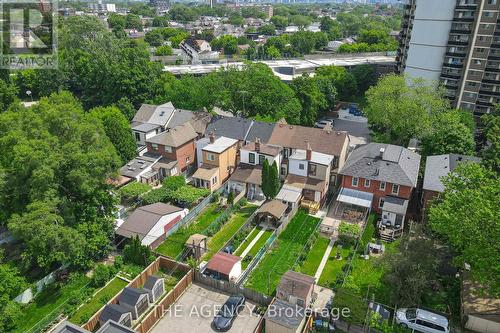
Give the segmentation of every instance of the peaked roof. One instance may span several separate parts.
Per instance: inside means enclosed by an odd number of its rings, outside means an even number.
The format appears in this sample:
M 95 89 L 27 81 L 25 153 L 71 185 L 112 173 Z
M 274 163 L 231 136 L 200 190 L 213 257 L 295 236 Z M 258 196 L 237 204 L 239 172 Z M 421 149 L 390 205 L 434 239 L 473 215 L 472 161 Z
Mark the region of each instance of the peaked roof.
M 227 275 L 229 274 L 234 266 L 237 262 L 241 261 L 241 258 L 224 252 L 219 252 L 209 261 L 207 265 L 207 269 Z
M 257 137 L 258 138 L 264 143 L 268 142 L 273 132 L 276 125 L 275 123 L 269 123 L 257 121 L 253 121 L 247 135 L 245 139 L 247 141 L 255 141 Z
M 54 333 L 90 333 L 90 332 L 68 321 L 64 321 L 64 322 L 57 326 L 53 332 Z
M 238 117 L 221 117 L 216 119 L 209 124 L 206 132 L 213 133 L 217 136 L 222 136 L 238 140 L 243 141 L 245 140 L 252 124 L 252 120 Z
M 137 235 L 141 241 L 163 216 L 182 211 L 184 209 L 182 208 L 161 202 L 137 208 L 116 231 L 116 234 L 129 238 Z
M 455 169 L 460 163 L 471 162 L 479 163 L 481 159 L 477 157 L 457 154 L 445 154 L 443 155 L 427 156 L 423 184 L 423 189 L 439 192 L 443 192 L 445 189 L 443 184 L 441 178 L 447 175 Z
M 158 281 L 163 281 L 164 279 L 160 277 L 153 275 L 149 275 L 151 276 L 148 276 L 145 283 L 144 284 L 143 288 L 148 290 L 152 290 L 155 285 Z
M 198 135 L 194 129 L 190 122 L 186 122 L 173 128 L 167 130 L 153 137 L 146 140 L 146 142 L 169 146 L 174 147 L 178 147 L 190 141 L 195 139 Z
M 382 181 L 416 188 L 421 156 L 404 147 L 394 145 L 377 143 L 370 143 L 358 147 L 350 154 L 344 166 L 339 174 Z
M 103 325 L 98 329 L 96 333 L 136 333 L 136 331 L 119 323 L 112 320 L 109 320 Z
M 156 106 L 157 105 L 144 104 L 140 107 L 133 119 L 133 122 L 137 122 L 154 124 L 164 126 L 168 123 L 171 117 L 175 110 L 175 108 L 171 102 L 169 102 L 164 104 Z
M 130 310 L 128 310 L 122 306 L 121 306 L 117 304 L 107 304 L 104 308 L 99 317 L 100 321 L 105 323 L 109 321 L 110 320 L 117 322 L 120 320 L 121 316 L 127 313 L 130 313 Z
M 147 291 L 131 287 L 125 287 L 119 297 L 119 304 L 126 304 L 134 306 L 137 304 L 142 295 L 147 295 Z
M 185 123 L 189 121 L 195 117 L 195 113 L 191 111 L 187 110 L 179 109 L 175 109 L 175 110 L 172 115 L 170 120 L 168 123 L 168 127 L 173 128 L 177 126 Z
M 307 298 L 308 294 L 311 290 L 311 288 L 315 283 L 315 278 L 304 274 L 292 271 L 287 271 L 282 277 L 279 285 L 277 289 L 278 293 L 277 296 L 279 299 L 279 292 L 283 292 L 303 299 Z
M 312 151 L 331 155 L 335 156 L 339 156 L 348 143 L 348 137 L 347 132 L 337 131 L 332 131 L 309 127 L 294 125 L 287 125 L 279 122 L 275 127 L 268 143 L 288 148 L 302 149 L 306 150 L 309 143 Z

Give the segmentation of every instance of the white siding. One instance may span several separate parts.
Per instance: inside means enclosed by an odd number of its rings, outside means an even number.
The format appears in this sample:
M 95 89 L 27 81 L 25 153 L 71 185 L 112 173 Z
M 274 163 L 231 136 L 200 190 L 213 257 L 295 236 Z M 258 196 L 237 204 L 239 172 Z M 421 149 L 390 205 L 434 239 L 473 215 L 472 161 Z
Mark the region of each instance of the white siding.
M 209 138 L 202 138 L 196 142 L 196 150 L 197 164 L 199 168 L 202 165 L 203 161 L 203 153 L 202 149 L 210 143 L 210 142 Z
M 241 261 L 238 261 L 233 267 L 230 272 L 229 277 L 229 279 L 233 281 L 237 280 L 240 276 L 242 272 Z
M 415 14 L 406 64 L 405 73 L 414 78 L 420 77 L 438 84 L 448 40 L 456 3 L 456 0 L 417 0 Z
M 251 153 L 255 154 L 255 161 L 254 165 L 258 165 L 259 163 L 259 155 L 262 155 L 257 152 L 254 152 L 242 149 L 241 151 L 240 149 L 240 161 L 241 163 L 252 164 L 249 160 L 249 154 Z M 265 155 L 270 165 L 272 165 L 275 161 L 279 167 L 280 163 L 280 154 L 278 154 L 278 155 L 274 157 L 267 155 Z
M 288 172 L 290 174 L 292 174 L 307 177 L 308 163 L 307 161 L 301 160 L 289 159 Z M 300 164 L 304 166 L 303 170 L 299 169 Z
M 142 245 L 148 246 L 161 236 L 164 234 L 164 227 L 173 220 L 180 215 L 181 219 L 188 214 L 189 210 L 185 208 L 184 210 L 167 215 L 163 216 L 149 232 L 141 241 Z

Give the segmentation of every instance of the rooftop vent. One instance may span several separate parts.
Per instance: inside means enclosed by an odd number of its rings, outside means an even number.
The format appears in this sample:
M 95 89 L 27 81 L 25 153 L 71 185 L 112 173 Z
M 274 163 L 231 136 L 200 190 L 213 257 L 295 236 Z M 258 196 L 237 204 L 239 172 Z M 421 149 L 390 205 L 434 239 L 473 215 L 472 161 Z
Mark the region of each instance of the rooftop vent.
M 383 147 L 381 147 L 379 151 L 379 156 L 382 157 L 383 157 L 383 155 L 385 152 L 385 148 Z

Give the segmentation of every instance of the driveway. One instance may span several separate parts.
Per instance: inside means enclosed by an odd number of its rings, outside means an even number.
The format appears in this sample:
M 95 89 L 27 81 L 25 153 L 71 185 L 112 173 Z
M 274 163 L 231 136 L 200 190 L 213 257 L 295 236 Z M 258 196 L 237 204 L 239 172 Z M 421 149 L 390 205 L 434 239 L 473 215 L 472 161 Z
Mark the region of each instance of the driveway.
M 218 308 L 226 301 L 229 296 L 219 291 L 200 284 L 192 284 L 158 323 L 150 332 L 153 333 L 181 333 L 190 332 L 194 333 L 209 332 L 215 332 L 211 326 L 214 315 Z M 234 320 L 233 325 L 229 332 L 245 332 L 252 333 L 258 325 L 260 318 L 251 311 L 256 305 L 247 301 L 246 305 L 237 318 Z

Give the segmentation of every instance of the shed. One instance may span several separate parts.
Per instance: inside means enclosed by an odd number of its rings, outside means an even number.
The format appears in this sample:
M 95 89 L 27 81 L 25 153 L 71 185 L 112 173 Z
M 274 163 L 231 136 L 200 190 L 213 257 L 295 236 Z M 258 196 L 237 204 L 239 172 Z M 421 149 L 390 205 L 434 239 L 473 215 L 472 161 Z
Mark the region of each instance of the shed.
M 279 200 L 274 199 L 265 203 L 260 207 L 256 213 L 257 218 L 261 221 L 272 223 L 277 226 L 277 225 L 280 220 L 285 214 L 287 209 L 288 209 L 288 205 L 284 203 Z
M 291 271 L 287 271 L 282 277 L 276 291 L 276 298 L 283 300 L 295 305 L 295 304 L 303 308 L 307 307 L 311 301 L 315 283 L 315 278 L 302 273 Z
M 185 244 L 187 248 L 189 248 L 196 259 L 198 259 L 206 253 L 207 249 L 207 237 L 206 235 L 198 234 L 192 234 L 188 239 Z
M 107 304 L 102 311 L 99 317 L 99 322 L 101 326 L 110 320 L 124 325 L 131 328 L 132 322 L 132 315 L 131 311 L 117 304 Z
M 119 305 L 130 311 L 134 320 L 138 319 L 147 309 L 149 306 L 149 296 L 147 291 L 131 287 L 125 287 L 120 295 L 118 299 Z
M 240 276 L 242 271 L 241 264 L 241 258 L 224 252 L 219 252 L 209 261 L 205 269 L 204 273 L 219 279 L 227 281 L 233 281 L 237 280 Z
M 265 333 L 296 333 L 301 332 L 305 322 L 305 318 L 304 311 L 297 306 L 279 299 L 275 299 L 273 303 L 269 306 L 264 318 L 265 318 Z
M 149 275 L 151 276 L 148 276 L 144 285 L 142 288 L 148 292 L 149 298 L 150 303 L 155 303 L 161 296 L 164 292 L 165 291 L 164 284 L 164 278 L 159 277 L 154 275 Z
M 82 328 L 81 327 L 71 323 L 68 321 L 64 321 L 56 327 L 53 332 L 54 333 L 90 333 L 90 332 Z
M 109 320 L 96 331 L 96 333 L 137 333 L 137 332 L 129 327 L 123 325 L 112 320 Z

